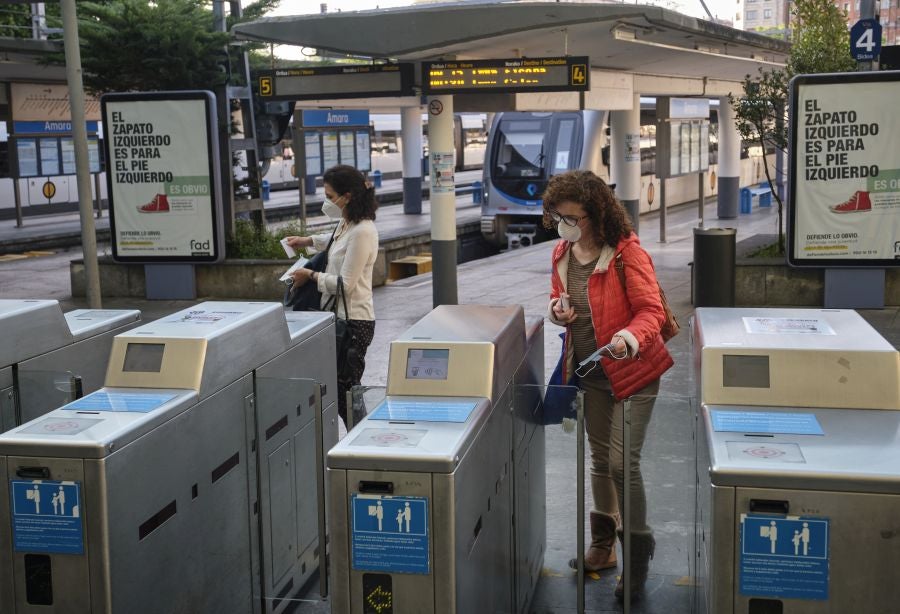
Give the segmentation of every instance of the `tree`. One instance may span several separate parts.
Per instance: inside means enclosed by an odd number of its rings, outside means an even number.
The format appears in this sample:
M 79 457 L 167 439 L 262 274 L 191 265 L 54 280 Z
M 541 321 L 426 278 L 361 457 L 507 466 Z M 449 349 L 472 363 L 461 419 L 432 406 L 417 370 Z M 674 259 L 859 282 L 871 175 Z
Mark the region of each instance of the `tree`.
M 228 80 L 230 59 L 224 54 L 230 38 L 227 33 L 214 31 L 214 23 L 210 3 L 191 0 L 119 0 L 115 2 L 78 2 L 80 44 L 85 88 L 92 93 L 200 89 L 212 89 Z M 244 7 L 241 21 L 255 19 L 278 5 L 278 0 L 261 0 Z M 47 58 L 49 63 L 64 65 L 64 56 L 61 52 Z
M 849 52 L 845 13 L 829 0 L 795 0 L 792 11 L 793 36 L 790 55 L 784 70 L 759 70 L 758 77 L 746 76 L 742 85 L 743 94 L 740 98 L 731 96 L 730 100 L 735 112 L 737 129 L 743 140 L 756 143 L 762 148 L 764 172 L 778 206 L 778 252 L 784 254 L 783 211 L 784 204 L 775 187 L 776 180 L 765 153 L 774 148 L 779 155 L 788 149 L 788 127 L 785 115 L 787 110 L 789 81 L 794 75 L 816 73 L 853 71 L 856 65 Z

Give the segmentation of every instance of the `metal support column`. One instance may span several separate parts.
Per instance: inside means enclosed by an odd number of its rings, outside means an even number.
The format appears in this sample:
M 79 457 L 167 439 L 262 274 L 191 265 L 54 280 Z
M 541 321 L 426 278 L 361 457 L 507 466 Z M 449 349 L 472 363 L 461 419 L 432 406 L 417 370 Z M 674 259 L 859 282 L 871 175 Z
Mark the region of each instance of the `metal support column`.
M 719 102 L 718 119 L 718 137 L 717 218 L 722 219 L 730 219 L 737 218 L 739 214 L 740 166 L 740 136 L 736 128 L 734 111 L 728 97 L 720 97 Z
M 423 148 L 422 125 L 422 115 L 420 107 L 403 107 L 401 114 L 402 148 L 403 206 L 403 214 L 422 214 L 422 152 Z
M 616 195 L 627 211 L 636 232 L 639 233 L 639 225 L 641 178 L 640 129 L 640 96 L 635 94 L 632 109 L 625 111 L 613 111 L 610 115 L 610 182 L 616 185 Z
M 454 175 L 455 153 L 453 138 L 453 97 L 448 95 L 428 97 L 429 129 L 429 155 L 431 164 L 430 181 L 431 223 L 431 244 L 433 263 L 433 306 L 458 303 L 457 292 L 457 249 L 455 179 Z

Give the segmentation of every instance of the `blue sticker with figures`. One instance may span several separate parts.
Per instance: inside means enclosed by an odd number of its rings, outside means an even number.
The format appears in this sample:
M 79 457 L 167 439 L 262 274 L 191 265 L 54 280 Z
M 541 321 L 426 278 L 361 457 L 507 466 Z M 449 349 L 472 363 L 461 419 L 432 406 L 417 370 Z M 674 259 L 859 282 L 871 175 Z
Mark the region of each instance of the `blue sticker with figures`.
M 385 399 L 369 416 L 370 420 L 464 423 L 468 418 L 477 405 L 477 401 L 451 401 L 437 400 L 418 401 L 403 399 Z
M 350 499 L 352 536 L 352 568 L 361 571 L 375 571 L 393 573 L 428 574 L 430 570 L 428 524 L 428 499 L 423 497 L 391 496 L 352 494 Z
M 815 518 L 741 514 L 740 591 L 741 595 L 816 600 L 827 600 L 829 589 L 829 550 L 830 528 L 829 519 Z
M 14 549 L 19 552 L 42 553 L 84 554 L 84 541 L 83 528 L 80 510 L 80 483 L 68 481 L 32 480 L 13 480 L 10 482 Z
M 148 413 L 156 409 L 177 396 L 173 393 L 118 393 L 99 390 L 66 405 L 61 408 L 67 410 Z

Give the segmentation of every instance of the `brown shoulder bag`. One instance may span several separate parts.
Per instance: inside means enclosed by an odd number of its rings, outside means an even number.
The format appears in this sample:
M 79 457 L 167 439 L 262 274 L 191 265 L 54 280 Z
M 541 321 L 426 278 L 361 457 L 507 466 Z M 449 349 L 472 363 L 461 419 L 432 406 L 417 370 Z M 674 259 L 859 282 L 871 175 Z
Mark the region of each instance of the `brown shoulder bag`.
M 674 313 L 668 303 L 665 293 L 657 281 L 660 299 L 664 310 L 665 320 L 661 328 L 660 333 L 664 342 L 668 342 L 673 337 L 677 335 L 680 330 L 680 326 Z M 627 291 L 624 267 L 624 263 L 621 253 L 616 255 L 615 268 L 622 287 L 627 297 Z

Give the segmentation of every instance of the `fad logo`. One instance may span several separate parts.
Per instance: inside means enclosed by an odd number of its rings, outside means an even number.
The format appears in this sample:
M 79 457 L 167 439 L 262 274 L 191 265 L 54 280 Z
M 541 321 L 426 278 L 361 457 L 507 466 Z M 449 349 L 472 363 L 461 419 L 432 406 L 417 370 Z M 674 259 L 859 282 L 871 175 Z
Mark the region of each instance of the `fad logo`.
M 201 241 L 193 239 L 190 242 L 190 250 L 194 253 L 201 253 L 208 254 L 211 249 L 211 240 Z

